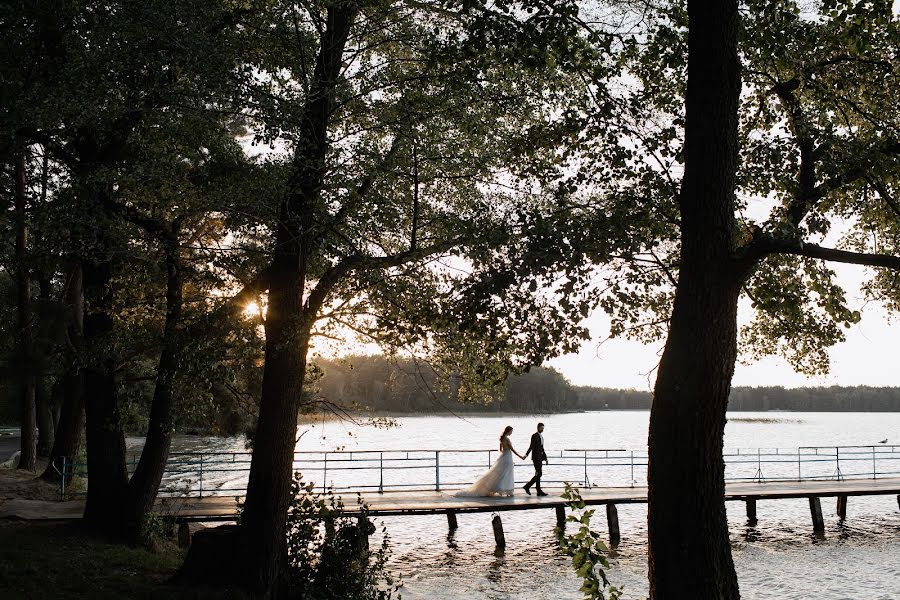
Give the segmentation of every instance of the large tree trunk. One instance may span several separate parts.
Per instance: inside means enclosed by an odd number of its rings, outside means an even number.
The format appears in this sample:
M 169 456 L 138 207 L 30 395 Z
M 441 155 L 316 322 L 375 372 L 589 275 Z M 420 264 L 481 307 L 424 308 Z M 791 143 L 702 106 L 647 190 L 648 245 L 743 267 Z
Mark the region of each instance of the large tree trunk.
M 286 250 L 275 258 L 271 275 L 267 304 L 265 362 L 259 416 L 256 429 L 247 491 L 240 527 L 221 534 L 214 531 L 198 533 L 177 577 L 182 583 L 219 586 L 237 585 L 251 592 L 255 598 L 277 598 L 286 557 L 287 511 L 289 504 L 299 405 L 303 388 L 311 322 L 303 320 L 303 283 L 296 255 L 289 250 L 296 247 L 296 240 L 279 246 Z
M 731 555 L 724 499 L 724 467 L 722 454 L 725 414 L 736 357 L 736 328 L 737 304 L 742 277 L 733 260 L 734 192 L 738 148 L 737 123 L 740 71 L 737 50 L 738 15 L 735 0 L 689 0 L 689 52 L 685 139 L 685 170 L 680 197 L 682 249 L 681 266 L 669 332 L 654 391 L 649 437 L 649 571 L 651 599 L 739 599 L 739 589 Z
M 53 446 L 55 434 L 55 427 L 51 402 L 51 390 L 47 376 L 40 375 L 35 378 L 35 402 L 37 418 L 38 434 L 36 450 L 37 456 L 44 457 L 49 456 Z
M 358 8 L 353 2 L 330 7 L 314 74 L 314 89 L 304 117 L 305 130 L 295 150 L 295 171 L 289 184 L 290 189 L 281 207 L 275 254 L 272 264 L 267 308 L 265 362 L 260 407 L 247 493 L 240 530 L 239 551 L 241 560 L 232 576 L 262 597 L 275 596 L 286 557 L 286 522 L 289 503 L 299 404 L 303 387 L 310 333 L 316 309 L 304 306 L 304 290 L 307 272 L 308 253 L 311 247 L 311 209 L 322 185 L 327 144 L 327 127 L 334 99 L 334 87 L 341 69 L 343 51 Z M 209 565 L 199 551 L 187 559 L 182 573 L 187 579 L 202 580 Z
M 36 432 L 35 381 L 33 369 L 33 324 L 31 300 L 31 280 L 27 259 L 26 175 L 26 148 L 22 145 L 17 145 L 14 165 L 16 230 L 15 253 L 17 269 L 17 328 L 20 382 L 19 389 L 21 408 L 21 452 L 18 468 L 33 471 L 36 465 Z
M 77 459 L 80 451 L 82 434 L 85 419 L 83 385 L 83 376 L 80 366 L 73 365 L 68 373 L 63 376 L 61 383 L 63 399 L 60 415 L 56 428 L 53 446 L 48 455 L 49 462 L 41 478 L 50 481 L 57 481 L 60 476 L 57 469 L 62 469 L 62 459 L 65 458 L 67 464 L 72 465 Z M 73 474 L 70 470 L 66 475 L 69 480 Z
M 153 507 L 169 454 L 173 427 L 172 418 L 174 378 L 177 372 L 179 347 L 177 335 L 182 313 L 182 299 L 183 283 L 178 243 L 172 243 L 167 247 L 166 258 L 167 273 L 166 312 L 162 349 L 159 361 L 145 444 L 137 467 L 128 485 L 128 492 L 124 502 L 125 529 L 127 537 L 135 539 L 140 532 L 144 518 Z
M 55 422 L 51 403 L 52 397 L 46 370 L 46 359 L 43 350 L 40 354 L 40 367 L 35 374 L 35 401 L 38 427 L 37 456 L 48 457 L 53 447 L 55 431 Z M 41 276 L 39 280 L 41 301 L 46 304 L 51 298 L 51 282 L 49 276 Z
M 49 456 L 49 463 L 41 478 L 54 482 L 59 476 L 54 466 L 58 469 L 62 466 L 61 459 L 65 458 L 70 464 L 77 458 L 80 449 L 82 432 L 84 425 L 84 408 L 83 377 L 80 354 L 82 347 L 84 308 L 83 281 L 81 264 L 76 262 L 73 266 L 68 279 L 64 295 L 69 314 L 67 318 L 67 335 L 73 356 L 70 365 L 61 382 L 63 399 L 60 416 L 56 426 L 54 444 Z
M 120 419 L 115 377 L 115 342 L 113 338 L 114 323 L 110 313 L 112 266 L 110 262 L 101 258 L 98 262 L 88 261 L 83 264 L 85 296 L 84 338 L 86 351 L 90 354 L 83 369 L 86 423 L 87 462 L 89 479 L 84 519 L 93 529 L 110 533 L 121 533 L 121 510 L 128 479 L 126 463 L 126 446 Z
M 298 409 L 304 381 L 310 326 L 297 324 L 302 310 L 303 278 L 297 273 L 296 262 L 279 261 L 288 264 L 288 268 L 277 269 L 269 293 L 266 320 L 265 365 L 259 414 L 241 530 L 244 542 L 248 584 L 265 596 L 272 594 L 279 579 L 286 554 L 286 522 L 292 478 L 292 466 L 296 441 Z
M 304 131 L 298 137 L 289 189 L 280 206 L 274 258 L 271 266 L 266 322 L 265 364 L 260 406 L 247 492 L 238 540 L 232 540 L 235 558 L 227 577 L 264 598 L 276 596 L 286 556 L 286 526 L 291 487 L 293 454 L 296 442 L 297 418 L 305 374 L 309 338 L 318 307 L 304 305 L 304 294 L 310 250 L 314 247 L 312 212 L 323 183 L 328 145 L 327 130 L 334 103 L 334 89 L 342 67 L 342 57 L 349 33 L 358 12 L 358 6 L 353 1 L 337 4 L 329 8 L 315 67 L 312 87 L 303 117 Z M 182 580 L 222 584 L 223 566 L 213 564 L 223 553 L 211 551 L 211 544 L 203 543 L 190 552 L 180 574 Z

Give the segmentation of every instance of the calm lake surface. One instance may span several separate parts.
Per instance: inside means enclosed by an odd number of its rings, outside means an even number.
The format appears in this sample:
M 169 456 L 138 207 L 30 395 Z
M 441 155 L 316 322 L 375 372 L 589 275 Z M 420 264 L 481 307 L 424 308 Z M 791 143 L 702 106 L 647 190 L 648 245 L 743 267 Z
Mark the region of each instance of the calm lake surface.
M 822 500 L 827 525 L 824 536 L 813 535 L 806 499 L 759 501 L 757 526 L 748 527 L 743 502 L 727 503 L 734 558 L 744 599 L 900 599 L 900 512 L 895 496 L 849 499 L 847 521 L 839 524 L 832 498 Z M 410 599 L 580 599 L 580 582 L 574 575 L 568 558 L 559 552 L 553 532 L 555 517 L 552 510 L 503 512 L 502 516 L 507 543 L 506 552 L 495 552 L 489 513 L 458 515 L 459 529 L 450 535 L 444 515 L 380 518 L 391 538 L 393 553 L 390 568 L 403 576 L 402 598 Z M 606 411 L 533 416 L 412 416 L 397 418 L 398 427 L 381 429 L 331 421 L 305 428 L 296 449 L 309 451 L 415 449 L 486 449 L 494 446 L 505 424 L 516 428 L 511 438 L 517 450 L 523 454 L 538 419 L 546 424 L 544 438 L 552 463 L 544 469 L 545 479 L 569 478 L 563 466 L 553 466 L 553 451 L 574 448 L 622 448 L 645 454 L 649 413 L 645 411 Z M 900 413 L 856 413 L 730 412 L 724 440 L 727 449 L 779 448 L 796 450 L 798 446 L 869 445 L 885 440 L 900 445 Z M 622 540 L 611 561 L 610 581 L 625 589 L 626 598 L 646 598 L 646 506 L 621 504 L 619 511 Z M 243 449 L 243 441 L 180 438 L 177 444 L 181 450 Z M 526 463 L 515 475 L 524 482 L 531 475 Z M 606 523 L 601 510 L 594 526 L 605 533 Z M 418 478 L 433 481 L 433 473 L 419 473 Z

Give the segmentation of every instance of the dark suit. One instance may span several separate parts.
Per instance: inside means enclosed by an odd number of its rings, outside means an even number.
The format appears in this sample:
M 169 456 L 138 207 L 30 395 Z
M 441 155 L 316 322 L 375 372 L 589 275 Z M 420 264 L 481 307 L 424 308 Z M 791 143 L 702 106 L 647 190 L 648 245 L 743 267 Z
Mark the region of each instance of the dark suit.
M 534 477 L 526 484 L 525 489 L 529 488 L 534 485 L 538 493 L 542 493 L 540 480 L 542 475 L 542 470 L 543 462 L 547 460 L 547 456 L 544 449 L 540 433 L 536 432 L 532 435 L 529 447 L 525 454 L 526 458 L 531 453 L 535 472 Z

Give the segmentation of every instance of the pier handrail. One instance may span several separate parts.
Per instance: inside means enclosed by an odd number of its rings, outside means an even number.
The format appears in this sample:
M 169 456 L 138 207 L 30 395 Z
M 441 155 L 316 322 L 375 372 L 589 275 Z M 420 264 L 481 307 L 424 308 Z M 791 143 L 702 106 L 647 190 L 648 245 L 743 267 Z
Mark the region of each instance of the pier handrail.
M 330 451 L 299 450 L 294 453 L 293 468 L 302 472 L 306 481 L 314 481 L 317 487 L 346 491 L 432 490 L 445 491 L 464 487 L 489 467 L 499 453 L 499 449 L 346 449 Z M 900 476 L 900 446 L 883 444 L 844 446 L 803 446 L 792 448 L 726 448 L 723 452 L 727 482 L 797 481 L 867 479 Z M 249 450 L 171 452 L 159 496 L 235 496 L 244 494 L 252 454 Z M 545 468 L 544 484 L 555 485 L 569 482 L 588 487 L 602 483 L 603 487 L 634 487 L 646 481 L 647 451 L 619 448 L 565 448 L 547 452 L 551 467 Z M 87 471 L 83 464 L 68 463 L 62 468 L 71 475 L 84 477 Z M 530 461 L 516 461 L 516 470 L 530 478 Z M 132 472 L 137 458 L 134 454 L 127 463 Z M 431 471 L 434 476 L 421 476 L 422 471 Z

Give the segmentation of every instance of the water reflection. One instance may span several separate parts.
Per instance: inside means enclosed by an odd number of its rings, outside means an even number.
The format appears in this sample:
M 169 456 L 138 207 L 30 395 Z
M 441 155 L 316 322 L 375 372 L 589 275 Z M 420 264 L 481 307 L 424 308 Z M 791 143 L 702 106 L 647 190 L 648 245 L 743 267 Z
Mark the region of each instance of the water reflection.
M 441 566 L 448 569 L 452 569 L 455 567 L 460 556 L 459 546 L 455 539 L 455 530 L 452 530 L 447 534 L 446 539 L 447 549 L 443 556 L 443 560 L 441 562 Z
M 505 549 L 497 547 L 494 551 L 494 559 L 488 564 L 487 579 L 493 583 L 498 584 L 503 580 L 503 569 L 506 563 L 505 556 Z
M 744 541 L 750 543 L 759 541 L 762 537 L 760 530 L 755 526 L 748 526 L 745 531 L 743 537 Z

